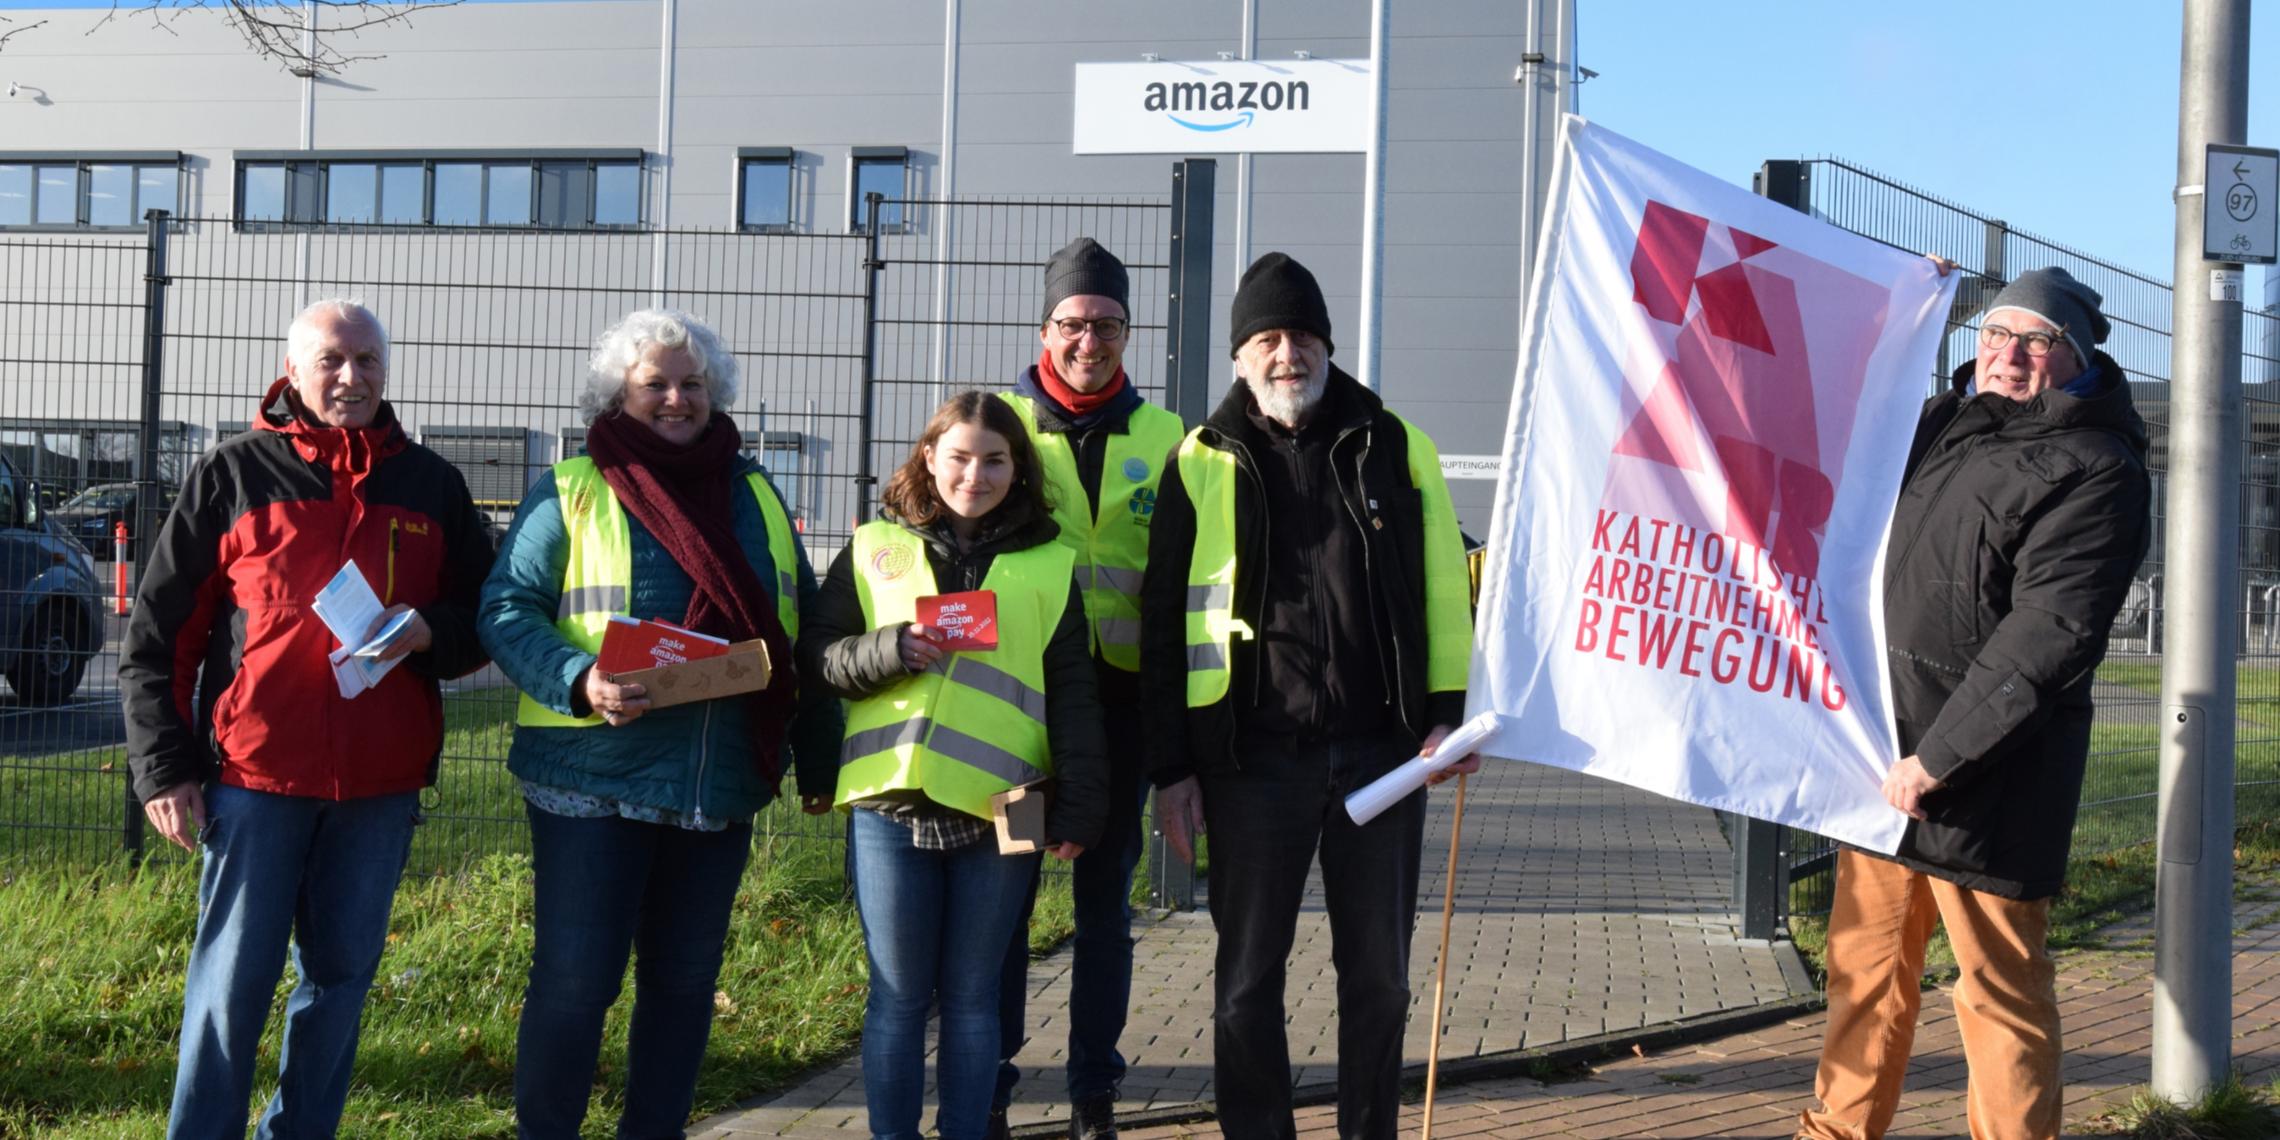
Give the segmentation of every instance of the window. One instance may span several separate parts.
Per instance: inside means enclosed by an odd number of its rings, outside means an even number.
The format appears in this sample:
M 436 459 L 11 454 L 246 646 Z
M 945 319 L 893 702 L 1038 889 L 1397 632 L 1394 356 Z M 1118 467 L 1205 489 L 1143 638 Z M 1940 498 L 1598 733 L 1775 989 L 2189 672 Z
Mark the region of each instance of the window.
M 868 196 L 875 191 L 888 200 L 881 204 L 878 219 L 881 232 L 902 232 L 905 228 L 906 171 L 908 160 L 908 149 L 901 147 L 856 147 L 851 153 L 850 231 L 863 232 L 869 215 Z
M 786 147 L 743 148 L 738 151 L 739 207 L 737 223 L 740 228 L 760 232 L 790 232 L 792 228 L 792 201 L 791 176 L 794 152 Z
M 65 229 L 135 229 L 144 226 L 144 213 L 155 208 L 178 214 L 181 155 L 175 152 L 44 156 L 0 153 L 0 227 L 39 227 Z
M 644 153 L 638 150 L 546 151 L 473 154 L 463 152 L 358 154 L 322 152 L 239 152 L 236 219 L 239 223 L 431 225 L 577 229 L 640 225 Z

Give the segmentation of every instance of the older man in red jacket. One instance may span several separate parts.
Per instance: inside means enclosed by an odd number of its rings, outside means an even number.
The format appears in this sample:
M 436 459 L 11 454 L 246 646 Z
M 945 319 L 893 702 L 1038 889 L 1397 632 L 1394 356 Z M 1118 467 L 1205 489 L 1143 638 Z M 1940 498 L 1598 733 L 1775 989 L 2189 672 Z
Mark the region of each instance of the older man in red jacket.
M 318 301 L 291 325 L 284 375 L 267 389 L 253 430 L 221 445 L 194 470 L 158 538 L 123 646 L 120 673 L 135 791 L 162 837 L 203 854 L 198 925 L 187 973 L 184 1022 L 169 1137 L 243 1136 L 261 1032 L 290 944 L 299 981 L 288 1002 L 278 1084 L 257 1136 L 332 1136 L 344 1106 L 363 1004 L 384 944 L 392 901 L 418 818 L 418 791 L 435 780 L 444 730 L 439 680 L 471 672 L 485 660 L 473 630 L 478 593 L 492 557 L 487 529 L 456 469 L 408 439 L 383 397 L 389 344 L 378 318 L 355 302 Z M 384 618 L 412 614 L 387 656 L 403 660 L 369 689 L 345 698 L 327 658 L 338 642 L 310 606 L 320 590 L 351 560 L 387 607 Z

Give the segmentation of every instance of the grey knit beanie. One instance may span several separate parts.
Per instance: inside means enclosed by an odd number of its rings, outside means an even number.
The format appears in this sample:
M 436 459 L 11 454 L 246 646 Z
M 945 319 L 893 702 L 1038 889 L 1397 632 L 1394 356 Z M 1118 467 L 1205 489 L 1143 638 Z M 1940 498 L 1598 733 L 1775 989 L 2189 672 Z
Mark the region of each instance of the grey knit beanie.
M 1128 271 L 1121 261 L 1090 237 L 1077 237 L 1051 256 L 1044 270 L 1044 308 L 1040 323 L 1051 318 L 1058 305 L 1071 296 L 1096 295 L 1110 298 L 1123 308 L 1127 319 L 1130 315 Z
M 2093 361 L 2091 346 L 2104 342 L 2110 331 L 2110 323 L 2100 310 L 2102 295 L 2075 279 L 2062 267 L 2047 267 L 2022 274 L 1998 293 L 1984 315 L 1991 319 L 1999 310 L 2014 309 L 2030 314 L 2059 329 L 2075 352 L 2083 368 L 2088 369 Z

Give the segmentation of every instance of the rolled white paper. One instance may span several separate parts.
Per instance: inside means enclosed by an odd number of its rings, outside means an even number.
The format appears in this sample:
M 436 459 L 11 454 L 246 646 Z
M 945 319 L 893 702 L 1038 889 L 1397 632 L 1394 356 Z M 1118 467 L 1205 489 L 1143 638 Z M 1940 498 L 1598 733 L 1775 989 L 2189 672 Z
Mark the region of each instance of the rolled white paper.
M 1433 757 L 1413 757 L 1368 785 L 1350 794 L 1345 801 L 1346 810 L 1355 824 L 1364 825 L 1406 796 L 1423 787 L 1429 776 L 1468 755 L 1496 734 L 1501 720 L 1495 712 L 1483 712 L 1453 730 L 1437 749 Z

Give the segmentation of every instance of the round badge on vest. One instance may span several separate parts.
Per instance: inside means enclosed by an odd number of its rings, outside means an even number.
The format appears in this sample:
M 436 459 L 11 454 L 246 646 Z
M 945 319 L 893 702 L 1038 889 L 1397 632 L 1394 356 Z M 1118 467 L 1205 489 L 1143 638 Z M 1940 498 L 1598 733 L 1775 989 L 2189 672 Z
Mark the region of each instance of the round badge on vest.
M 892 545 L 881 548 L 874 553 L 872 560 L 873 571 L 882 580 L 893 581 L 908 573 L 916 564 L 916 553 L 907 546 Z
M 1147 462 L 1139 457 L 1131 457 L 1124 462 L 1123 471 L 1127 479 L 1133 482 L 1141 482 L 1145 480 L 1150 472 Z

